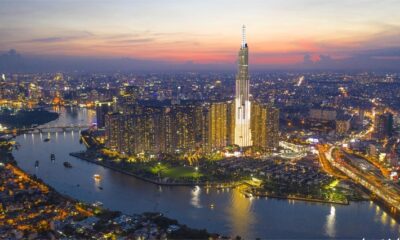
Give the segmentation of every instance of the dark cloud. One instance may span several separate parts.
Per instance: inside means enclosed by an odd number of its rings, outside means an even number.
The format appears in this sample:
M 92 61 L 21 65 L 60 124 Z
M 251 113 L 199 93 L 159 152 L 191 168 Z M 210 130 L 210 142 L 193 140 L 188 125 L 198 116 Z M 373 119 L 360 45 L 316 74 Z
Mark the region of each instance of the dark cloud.
M 96 36 L 92 33 L 87 31 L 77 31 L 79 32 L 74 32 L 66 33 L 66 35 L 64 36 L 56 36 L 41 38 L 36 38 L 23 41 L 19 41 L 22 43 L 50 43 L 63 42 L 80 39 L 91 37 L 92 37 Z
M 155 39 L 153 38 L 138 38 L 136 39 L 126 39 L 118 40 L 108 41 L 111 43 L 115 43 L 119 44 L 120 43 L 125 44 L 129 44 L 129 43 L 133 44 L 142 43 L 146 43 L 155 41 Z
M 274 57 L 291 56 L 308 55 L 310 55 L 310 52 L 308 51 L 292 51 L 288 52 L 250 52 L 252 58 L 253 57 Z
M 382 57 L 400 57 L 400 48 L 386 48 L 382 49 L 377 49 L 362 51 L 355 55 L 358 56 L 373 58 Z
M 368 70 L 372 71 L 381 70 L 400 71 L 400 48 L 385 48 L 381 49 L 366 50 L 355 53 L 349 57 L 337 59 L 329 55 L 320 55 L 318 61 L 312 62 L 308 61 L 304 61 L 301 65 L 296 65 L 297 68 L 316 69 L 327 69 L 350 70 Z M 305 55 L 304 58 L 308 59 L 310 55 Z
M 122 71 L 154 71 L 197 70 L 206 71 L 223 70 L 234 71 L 237 65 L 232 61 L 231 63 L 223 62 L 219 63 L 215 62 L 208 64 L 200 64 L 190 60 L 180 63 L 174 63 L 166 61 L 136 59 L 132 58 L 106 58 L 84 57 L 58 56 L 43 56 L 21 55 L 14 50 L 11 50 L 0 55 L 0 72 L 27 72 L 60 71 L 99 71 L 103 72 Z M 383 49 L 377 49 L 361 51 L 345 58 L 339 59 L 326 54 L 319 55 L 318 60 L 313 60 L 312 55 L 308 53 L 303 54 L 303 61 L 297 64 L 251 64 L 250 67 L 252 71 L 267 70 L 283 70 L 287 69 L 310 70 L 337 70 L 388 71 L 400 71 L 400 48 L 385 48 Z M 234 55 L 231 59 L 235 59 Z
M 65 38 L 59 37 L 47 37 L 49 38 L 44 38 L 32 39 L 25 42 L 33 42 L 37 43 L 35 42 L 45 43 L 60 42 L 65 41 Z
M 60 56 L 22 56 L 14 50 L 8 52 L 0 55 L 0 72 L 5 72 L 9 73 L 18 72 L 47 72 L 70 71 L 94 71 L 103 72 L 126 71 L 151 72 L 158 71 L 207 70 L 233 70 L 236 66 L 233 64 L 214 64 L 198 64 L 190 61 L 179 64 L 172 63 L 164 61 L 148 60 L 129 58 L 98 58 L 82 57 Z

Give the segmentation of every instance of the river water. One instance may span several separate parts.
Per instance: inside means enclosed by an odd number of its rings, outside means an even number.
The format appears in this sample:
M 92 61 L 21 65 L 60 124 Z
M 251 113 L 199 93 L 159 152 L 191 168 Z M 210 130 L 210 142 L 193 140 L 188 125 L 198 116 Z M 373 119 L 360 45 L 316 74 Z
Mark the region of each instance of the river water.
M 363 238 L 398 238 L 400 234 L 400 225 L 378 206 L 371 202 L 364 202 L 352 203 L 348 206 L 315 203 L 287 200 L 267 199 L 263 198 L 257 199 L 246 198 L 235 190 L 224 190 L 184 187 L 161 187 L 102 167 L 70 156 L 69 153 L 84 150 L 85 146 L 79 143 L 79 130 L 62 132 L 25 134 L 17 137 L 20 148 L 14 151 L 15 158 L 21 168 L 31 174 L 35 174 L 45 182 L 60 192 L 89 203 L 100 201 L 108 208 L 130 214 L 148 211 L 158 211 L 191 227 L 202 229 L 231 236 L 239 235 L 246 239 L 263 238 Z M 54 109 L 61 113 L 60 119 L 45 125 L 89 124 L 95 121 L 95 111 L 77 108 Z M 69 161 L 73 167 L 68 169 L 63 166 L 63 161 Z M 93 174 L 100 174 L 102 178 L 99 182 L 93 179 Z M 56 161 L 50 162 L 50 153 L 55 153 Z M 40 163 L 39 167 L 35 168 L 34 164 L 37 159 Z M 43 141 L 47 137 L 51 139 L 48 143 Z

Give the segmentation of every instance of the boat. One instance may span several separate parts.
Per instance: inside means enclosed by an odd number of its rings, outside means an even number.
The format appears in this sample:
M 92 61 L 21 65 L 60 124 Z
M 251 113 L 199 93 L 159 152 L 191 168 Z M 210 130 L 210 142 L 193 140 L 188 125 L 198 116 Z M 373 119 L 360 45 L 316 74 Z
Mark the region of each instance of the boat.
M 39 161 L 37 159 L 35 162 L 35 166 L 36 168 L 39 167 Z
M 96 202 L 92 204 L 92 206 L 96 207 L 100 207 L 103 206 L 103 203 L 99 201 L 96 201 Z
M 102 177 L 98 174 L 94 174 L 93 178 L 96 180 L 100 180 L 101 178 Z
M 49 142 L 50 140 L 50 138 L 46 138 L 45 137 L 44 142 Z
M 200 188 L 199 186 L 195 186 L 192 188 L 192 192 L 196 193 L 197 192 L 201 189 Z
M 72 168 L 72 166 L 69 162 L 65 162 L 63 163 L 64 167 L 68 168 Z
M 50 156 L 51 161 L 55 161 L 55 154 L 52 153 Z
M 97 187 L 101 190 L 103 190 L 103 188 L 101 186 Z
M 243 193 L 246 198 L 252 198 L 253 196 L 253 194 L 249 192 L 246 191 L 244 192 Z

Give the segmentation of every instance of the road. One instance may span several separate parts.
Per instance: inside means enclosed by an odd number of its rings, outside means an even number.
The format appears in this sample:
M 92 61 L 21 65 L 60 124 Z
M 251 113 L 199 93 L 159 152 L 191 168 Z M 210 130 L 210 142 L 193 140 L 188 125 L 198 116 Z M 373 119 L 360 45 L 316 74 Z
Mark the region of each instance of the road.
M 359 184 L 360 184 L 366 188 L 381 199 L 390 206 L 392 212 L 396 213 L 400 213 L 400 188 L 393 183 L 386 181 L 383 175 L 375 173 L 370 171 L 366 171 L 362 169 L 358 166 L 349 161 L 348 156 L 333 158 L 333 152 L 340 150 L 336 147 L 332 146 L 326 151 L 322 152 L 331 165 L 338 169 L 354 181 Z M 320 150 L 323 151 L 323 149 Z

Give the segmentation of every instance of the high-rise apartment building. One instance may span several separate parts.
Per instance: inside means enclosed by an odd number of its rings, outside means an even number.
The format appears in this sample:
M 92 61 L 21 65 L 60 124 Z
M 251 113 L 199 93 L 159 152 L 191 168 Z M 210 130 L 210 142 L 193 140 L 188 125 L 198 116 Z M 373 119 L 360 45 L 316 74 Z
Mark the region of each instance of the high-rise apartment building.
M 253 103 L 251 113 L 252 113 L 251 120 L 251 126 L 253 141 L 253 146 L 258 147 L 264 151 L 268 152 L 273 151 L 277 149 L 279 145 L 279 109 L 276 108 L 268 104 Z
M 95 103 L 96 111 L 96 115 L 97 127 L 100 128 L 104 128 L 105 126 L 105 117 L 107 113 L 112 112 L 112 102 L 97 102 Z
M 212 151 L 212 149 L 219 149 L 223 147 L 227 146 L 228 142 L 228 106 L 227 102 L 215 102 L 210 104 L 208 121 L 209 125 L 208 134 L 208 145 Z
M 106 143 L 106 147 L 114 151 L 119 151 L 123 150 L 121 148 L 122 134 L 124 130 L 123 125 L 120 123 L 123 122 L 123 115 L 119 113 L 109 113 L 105 115 Z

